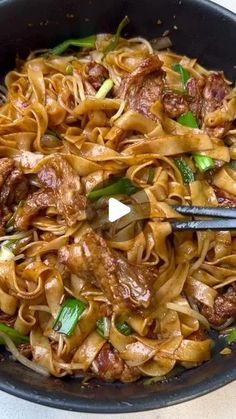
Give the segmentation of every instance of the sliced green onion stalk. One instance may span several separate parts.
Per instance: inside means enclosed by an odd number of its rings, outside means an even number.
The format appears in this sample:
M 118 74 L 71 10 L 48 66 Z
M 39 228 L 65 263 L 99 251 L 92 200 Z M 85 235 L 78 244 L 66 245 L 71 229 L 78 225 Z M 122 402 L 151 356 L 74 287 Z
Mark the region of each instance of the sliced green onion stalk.
M 120 178 L 118 181 L 103 188 L 95 190 L 92 191 L 87 194 L 87 198 L 93 200 L 106 196 L 116 195 L 119 194 L 128 195 L 128 196 L 133 194 L 139 190 L 129 179 L 124 177 L 125 178 Z
M 236 328 L 235 328 L 233 329 L 232 329 L 228 336 L 226 338 L 227 343 L 229 343 L 229 344 L 233 342 L 234 341 L 236 341 Z
M 232 170 L 236 171 L 236 160 L 231 160 L 229 164 L 229 166 Z
M 128 336 L 132 333 L 132 329 L 131 328 L 126 322 L 121 321 L 117 320 L 119 321 L 116 321 L 115 325 L 118 331 L 122 334 L 126 336 Z
M 96 329 L 97 331 L 102 337 L 107 338 L 109 337 L 110 329 L 110 319 L 107 317 L 102 317 L 98 319 L 96 323 L 97 329 Z
M 29 343 L 29 339 L 28 336 L 26 336 L 20 333 L 13 328 L 6 325 L 2 323 L 0 323 L 0 331 L 4 333 L 14 342 L 16 346 L 19 346 L 20 344 Z M 0 345 L 5 345 L 5 343 L 3 339 L 1 337 L 0 339 Z
M 166 376 L 164 375 L 159 375 L 161 376 L 150 377 L 152 378 L 145 379 L 141 382 L 144 386 L 148 385 L 152 385 L 158 382 L 162 381 L 166 379 Z
M 60 138 L 58 134 L 55 130 L 49 129 L 47 129 L 45 133 L 45 135 L 49 135 L 53 136 L 57 138 Z
M 96 98 L 99 99 L 104 99 L 112 88 L 114 83 L 113 82 L 111 79 L 106 79 L 108 80 L 105 80 L 95 95 Z
M 9 258 L 7 259 L 9 260 L 13 259 L 14 255 L 18 254 L 21 248 L 30 242 L 32 234 L 31 230 L 23 232 L 17 233 L 11 236 L 7 236 L 8 238 L 1 243 L 0 250 L 1 255 L 3 251 L 3 256 L 6 257 L 8 251 Z M 13 256 L 10 255 L 9 251 L 11 252 Z
M 13 229 L 14 222 L 19 210 L 23 205 L 23 201 L 20 201 L 15 211 L 11 217 L 7 222 L 5 226 L 7 232 L 8 231 L 9 231 Z
M 208 170 L 214 168 L 214 161 L 211 157 L 199 155 L 197 154 L 193 154 L 193 157 L 195 165 L 200 172 L 203 173 Z M 190 128 L 199 128 L 198 122 L 197 121 L 195 117 L 191 111 L 188 112 L 183 114 L 177 119 L 177 122 L 184 126 L 186 126 Z
M 148 176 L 147 183 L 151 185 L 153 182 L 155 174 L 155 171 L 153 167 L 151 166 L 149 166 L 148 169 Z
M 182 86 L 184 90 L 186 89 L 186 85 L 188 80 L 189 80 L 190 76 L 189 72 L 180 64 L 178 63 L 176 63 L 172 65 L 172 69 L 179 74 L 180 74 L 181 78 Z
M 175 163 L 179 170 L 182 176 L 184 183 L 189 183 L 194 182 L 195 179 L 194 174 L 192 170 L 184 159 L 185 158 L 181 157 L 175 159 Z
M 185 371 L 185 368 L 181 366 L 175 366 L 170 372 L 165 375 L 162 375 L 145 379 L 142 381 L 140 382 L 144 385 L 150 385 L 155 383 L 158 382 L 162 381 L 171 377 L 177 377 Z
M 13 260 L 15 256 L 9 248 L 5 245 L 1 245 L 0 250 L 0 261 L 8 261 Z
M 66 74 L 71 75 L 73 75 L 73 66 L 69 63 L 66 67 Z
M 79 320 L 82 314 L 86 308 L 86 304 L 83 301 L 71 298 L 72 299 L 67 299 L 63 304 L 59 311 L 59 312 L 53 324 L 53 329 L 57 332 L 65 335 L 68 336 L 72 335 Z
M 96 35 L 92 35 L 84 38 L 74 39 L 70 39 L 66 40 L 55 47 L 51 50 L 51 53 L 54 55 L 60 55 L 66 51 L 69 47 L 77 47 L 90 48 L 94 48 L 96 43 Z
M 214 160 L 210 157 L 201 155 L 193 154 L 193 157 L 195 165 L 200 172 L 203 173 L 209 170 L 214 168 L 215 164 L 214 165 Z
M 113 36 L 111 41 L 104 49 L 104 54 L 106 54 L 115 49 L 119 41 L 120 36 L 122 31 L 127 24 L 128 24 L 130 20 L 129 20 L 128 16 L 125 16 L 118 26 L 116 33 Z
M 199 126 L 197 121 L 195 117 L 191 111 L 190 111 L 183 114 L 179 117 L 177 118 L 177 122 L 184 126 L 191 128 L 199 128 Z

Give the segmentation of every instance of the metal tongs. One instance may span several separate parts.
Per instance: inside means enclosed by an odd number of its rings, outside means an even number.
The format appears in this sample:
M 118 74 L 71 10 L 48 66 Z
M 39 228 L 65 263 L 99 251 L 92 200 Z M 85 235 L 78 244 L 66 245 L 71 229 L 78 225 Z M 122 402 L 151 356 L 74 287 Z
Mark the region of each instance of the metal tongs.
M 188 230 L 232 230 L 236 229 L 236 209 L 233 208 L 215 207 L 185 206 L 173 206 L 173 210 L 174 209 L 181 214 L 189 216 L 195 216 L 212 217 L 212 219 L 206 220 L 184 220 L 172 221 L 171 223 L 173 231 Z

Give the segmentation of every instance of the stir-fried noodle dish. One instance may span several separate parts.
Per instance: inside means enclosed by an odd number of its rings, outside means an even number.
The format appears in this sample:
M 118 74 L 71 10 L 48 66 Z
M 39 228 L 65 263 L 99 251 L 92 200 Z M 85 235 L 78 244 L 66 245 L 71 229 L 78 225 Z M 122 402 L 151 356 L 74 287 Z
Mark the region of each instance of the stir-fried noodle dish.
M 50 50 L 32 52 L 25 62 L 17 58 L 16 67 L 5 76 L 5 86 L 1 86 L 0 127 L 0 341 L 16 360 L 39 373 L 59 377 L 72 375 L 111 381 L 131 382 L 141 377 L 164 377 L 178 368 L 193 368 L 212 358 L 213 343 L 211 329 L 235 333 L 234 324 L 236 316 L 236 233 L 232 231 L 172 231 L 170 220 L 184 218 L 172 206 L 183 205 L 236 207 L 236 91 L 221 71 L 208 71 L 194 59 L 172 53 L 168 37 L 150 42 L 142 37 L 120 38 L 121 27 L 128 21 L 125 17 L 115 35 L 104 34 L 66 41 Z M 108 199 L 112 196 L 126 205 L 135 206 L 144 192 L 148 199 L 150 212 L 136 217 L 131 214 L 110 223 L 107 216 Z

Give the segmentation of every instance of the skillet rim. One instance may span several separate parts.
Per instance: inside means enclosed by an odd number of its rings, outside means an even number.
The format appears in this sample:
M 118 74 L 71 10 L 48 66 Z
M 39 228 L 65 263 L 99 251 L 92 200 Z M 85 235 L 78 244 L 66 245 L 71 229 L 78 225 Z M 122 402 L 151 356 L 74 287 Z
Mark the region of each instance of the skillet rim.
M 70 411 L 93 413 L 125 413 L 138 412 L 161 408 L 185 402 L 210 393 L 236 380 L 236 364 L 232 369 L 225 374 L 219 373 L 203 380 L 203 382 L 178 390 L 171 395 L 163 393 L 158 398 L 158 395 L 150 394 L 144 397 L 138 399 L 116 400 L 93 400 L 80 397 L 76 399 L 73 397 L 68 397 L 65 399 L 53 396 L 51 398 L 47 390 L 35 390 L 29 383 L 25 384 L 21 383 L 21 387 L 16 387 L 13 380 L 4 381 L 4 377 L 1 377 L 1 370 L 0 373 L 0 390 L 9 394 L 27 401 L 54 408 Z M 236 14 L 232 11 L 223 6 L 217 4 L 210 0 L 194 0 L 196 6 L 207 8 L 211 11 L 216 12 L 225 18 L 235 22 L 236 28 Z M 4 3 L 13 3 L 15 0 L 5 0 Z M 235 346 L 233 355 L 235 357 Z M 193 0 L 184 0 L 188 2 Z

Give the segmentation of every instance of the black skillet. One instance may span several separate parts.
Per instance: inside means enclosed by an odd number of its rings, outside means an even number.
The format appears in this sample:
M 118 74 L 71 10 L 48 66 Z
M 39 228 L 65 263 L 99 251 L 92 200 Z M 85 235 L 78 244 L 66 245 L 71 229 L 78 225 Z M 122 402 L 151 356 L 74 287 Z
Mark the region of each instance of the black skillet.
M 0 31 L 1 35 L 0 54 L 1 77 L 8 70 L 13 67 L 16 54 L 24 57 L 30 50 L 45 47 L 50 47 L 67 38 L 78 37 L 100 32 L 114 32 L 118 22 L 127 14 L 131 19 L 126 35 L 141 35 L 150 39 L 161 35 L 165 30 L 169 30 L 176 51 L 198 58 L 201 63 L 211 69 L 223 69 L 229 79 L 236 81 L 236 58 L 235 54 L 236 36 L 236 15 L 210 2 L 202 0 L 54 0 L 0 0 Z M 65 379 L 45 378 L 8 359 L 0 363 L 0 389 L 27 400 L 58 408 L 78 411 L 116 413 L 138 411 L 162 407 L 185 401 L 212 391 L 236 379 L 236 344 L 232 349 L 232 354 L 224 357 L 218 353 L 224 345 L 223 340 L 217 339 L 213 358 L 208 362 L 195 369 L 186 371 L 176 378 L 171 378 L 165 382 L 145 386 L 141 383 L 125 384 L 97 384 L 87 387 L 81 387 L 79 379 Z M 160 18 L 162 25 L 156 24 Z

